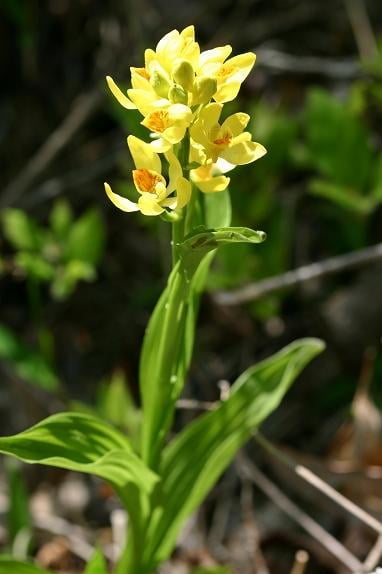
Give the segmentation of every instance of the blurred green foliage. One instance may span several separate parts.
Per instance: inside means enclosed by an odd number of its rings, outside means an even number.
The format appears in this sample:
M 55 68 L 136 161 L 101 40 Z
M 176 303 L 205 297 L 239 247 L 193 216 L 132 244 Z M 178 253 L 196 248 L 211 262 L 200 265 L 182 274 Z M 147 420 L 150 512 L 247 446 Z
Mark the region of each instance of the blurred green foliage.
M 2 219 L 3 234 L 15 251 L 11 260 L 16 272 L 27 279 L 41 283 L 49 283 L 52 297 L 59 300 L 67 298 L 75 289 L 78 282 L 82 280 L 91 281 L 96 278 L 96 267 L 102 257 L 105 241 L 105 230 L 101 217 L 97 210 L 93 209 L 88 210 L 76 220 L 66 200 L 59 200 L 54 205 L 50 215 L 49 227 L 43 227 L 33 218 L 21 209 L 8 209 L 3 212 Z

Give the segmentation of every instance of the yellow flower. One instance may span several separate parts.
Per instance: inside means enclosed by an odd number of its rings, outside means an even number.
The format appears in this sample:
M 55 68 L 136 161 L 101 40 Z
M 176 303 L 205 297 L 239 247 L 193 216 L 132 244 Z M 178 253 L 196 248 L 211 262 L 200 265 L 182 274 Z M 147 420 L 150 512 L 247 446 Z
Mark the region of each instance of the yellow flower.
M 181 141 L 184 137 L 187 129 L 191 122 L 193 115 L 189 107 L 181 104 L 174 104 L 149 112 L 141 123 L 159 137 L 150 144 L 156 152 L 164 152 L 170 149 L 171 146 Z
M 212 162 L 190 171 L 190 179 L 202 192 L 206 193 L 217 192 L 225 190 L 229 184 L 230 178 L 223 176 L 218 164 L 213 164 Z
M 223 106 L 217 103 L 212 103 L 204 107 L 190 129 L 190 133 L 192 140 L 192 144 L 190 157 L 191 161 L 197 161 L 202 164 L 211 161 L 215 163 L 219 157 L 234 165 L 240 165 L 247 164 L 256 160 L 263 156 L 266 152 L 265 148 L 260 144 L 252 141 L 250 133 L 243 131 L 247 125 L 250 118 L 246 113 L 236 113 L 230 116 L 221 124 L 218 123 Z
M 191 183 L 183 177 L 182 166 L 171 149 L 165 155 L 169 165 L 169 181 L 167 185 L 162 173 L 162 166 L 160 158 L 153 150 L 150 144 L 145 143 L 134 136 L 128 136 L 128 145 L 136 167 L 133 171 L 133 179 L 136 189 L 140 196 L 136 203 L 113 192 L 109 184 L 105 183 L 105 190 L 110 200 L 121 210 L 127 212 L 141 211 L 144 215 L 152 216 L 159 215 L 167 209 L 175 209 L 184 207 L 189 201 L 191 194 Z
M 153 62 L 156 66 L 157 62 L 168 74 L 172 74 L 175 62 L 180 59 L 188 61 L 194 67 L 198 64 L 200 53 L 200 49 L 199 45 L 195 40 L 195 33 L 194 26 L 189 26 L 180 32 L 177 30 L 173 30 L 164 36 L 158 43 L 155 50 L 149 49 L 145 50 L 145 67 L 149 72 Z
M 217 80 L 217 90 L 213 97 L 216 102 L 223 103 L 231 101 L 237 96 L 242 83 L 246 78 L 255 64 L 256 56 L 254 53 L 250 52 L 238 55 L 226 60 L 231 51 L 231 46 L 228 45 L 223 47 L 208 51 L 201 54 L 200 58 L 201 64 L 199 73 L 203 75 Z

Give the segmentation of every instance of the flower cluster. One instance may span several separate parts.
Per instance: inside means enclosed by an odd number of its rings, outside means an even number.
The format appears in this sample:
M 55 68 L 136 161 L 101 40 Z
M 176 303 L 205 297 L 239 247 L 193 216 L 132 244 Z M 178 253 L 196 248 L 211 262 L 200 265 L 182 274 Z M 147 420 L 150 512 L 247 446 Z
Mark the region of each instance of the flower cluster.
M 201 52 L 199 44 L 195 41 L 194 26 L 189 26 L 182 31 L 172 30 L 157 43 L 156 50 L 149 49 L 145 50 L 144 67 L 131 69 L 131 87 L 125 94 L 116 84 L 111 77 L 107 77 L 108 86 L 119 103 L 126 109 L 137 109 L 143 116 L 142 125 L 151 131 L 151 143 L 146 143 L 132 135 L 128 137 L 128 145 L 134 162 L 133 181 L 139 197 L 136 203 L 113 192 L 110 186 L 105 182 L 105 190 L 111 201 L 120 209 L 127 212 L 140 211 L 145 215 L 158 215 L 168 210 L 179 210 L 190 201 L 192 190 L 192 184 L 204 193 L 217 192 L 226 189 L 230 180 L 225 174 L 236 166 L 250 163 L 263 156 L 267 152 L 262 145 L 253 141 L 250 133 L 245 130 L 250 118 L 246 113 L 234 113 L 221 122 L 220 118 L 224 103 L 231 101 L 237 96 L 241 85 L 250 72 L 255 62 L 255 53 L 246 53 L 229 58 L 232 48 L 228 45 Z M 162 162 L 164 163 L 166 179 L 162 173 Z

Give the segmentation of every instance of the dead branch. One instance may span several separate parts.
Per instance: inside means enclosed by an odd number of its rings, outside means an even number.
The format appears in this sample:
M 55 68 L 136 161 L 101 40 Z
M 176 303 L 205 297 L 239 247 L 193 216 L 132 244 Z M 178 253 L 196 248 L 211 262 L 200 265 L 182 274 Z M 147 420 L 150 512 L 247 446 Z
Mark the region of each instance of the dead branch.
M 308 281 L 315 279 L 321 279 L 334 274 L 354 269 L 359 267 L 376 263 L 382 259 L 382 242 L 375 245 L 342 255 L 332 257 L 322 261 L 309 264 L 287 272 L 283 274 L 272 277 L 241 287 L 232 291 L 227 291 L 217 292 L 213 294 L 213 298 L 218 304 L 225 305 L 235 305 L 256 300 L 275 292 L 288 288 L 297 287 Z

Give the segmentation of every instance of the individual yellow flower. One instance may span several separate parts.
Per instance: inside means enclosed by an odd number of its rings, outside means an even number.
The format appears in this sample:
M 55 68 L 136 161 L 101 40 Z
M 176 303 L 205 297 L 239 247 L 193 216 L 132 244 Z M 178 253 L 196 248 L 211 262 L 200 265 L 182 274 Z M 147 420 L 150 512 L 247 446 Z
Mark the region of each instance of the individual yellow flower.
M 169 150 L 173 145 L 178 143 L 184 138 L 186 131 L 190 124 L 193 116 L 192 112 L 189 107 L 181 104 L 174 104 L 149 112 L 141 123 L 158 137 L 150 143 L 156 152 L 164 152 Z
M 240 89 L 242 83 L 246 78 L 255 64 L 256 56 L 254 53 L 250 52 L 238 55 L 226 60 L 231 51 L 231 46 L 228 45 L 223 47 L 212 50 L 202 53 L 200 57 L 201 63 L 199 73 L 205 76 L 216 79 L 217 83 L 217 90 L 213 97 L 214 100 L 220 103 L 232 101 L 237 95 Z
M 190 179 L 202 192 L 207 193 L 219 192 L 225 190 L 228 186 L 230 181 L 229 177 L 224 176 L 219 168 L 218 164 L 214 164 L 211 162 L 207 164 L 199 167 L 190 171 Z
M 242 165 L 247 164 L 256 160 L 263 156 L 266 152 L 265 148 L 260 144 L 252 141 L 250 133 L 243 131 L 246 127 L 250 118 L 246 113 L 236 113 L 230 116 L 221 124 L 218 123 L 223 106 L 217 103 L 211 103 L 203 108 L 194 123 L 190 129 L 190 133 L 192 140 L 192 145 L 190 157 L 191 161 L 197 161 L 202 164 L 211 161 L 215 163 L 219 157 L 234 165 Z
M 164 155 L 169 163 L 168 178 L 168 185 L 162 174 L 162 166 L 160 158 L 153 150 L 150 145 L 133 136 L 128 136 L 128 145 L 136 168 L 133 172 L 133 179 L 136 189 L 140 196 L 136 203 L 113 192 L 109 184 L 105 183 L 105 190 L 110 200 L 121 210 L 127 212 L 141 211 L 144 215 L 152 216 L 159 215 L 168 209 L 172 210 L 184 207 L 188 202 L 191 196 L 191 183 L 183 177 L 182 166 L 171 149 Z
M 145 69 L 150 72 L 151 65 L 158 63 L 171 76 L 176 60 L 180 59 L 188 61 L 195 68 L 198 64 L 200 53 L 200 49 L 199 45 L 195 40 L 195 33 L 194 26 L 190 25 L 180 32 L 177 30 L 173 30 L 164 36 L 158 43 L 155 50 L 149 49 L 145 50 Z

